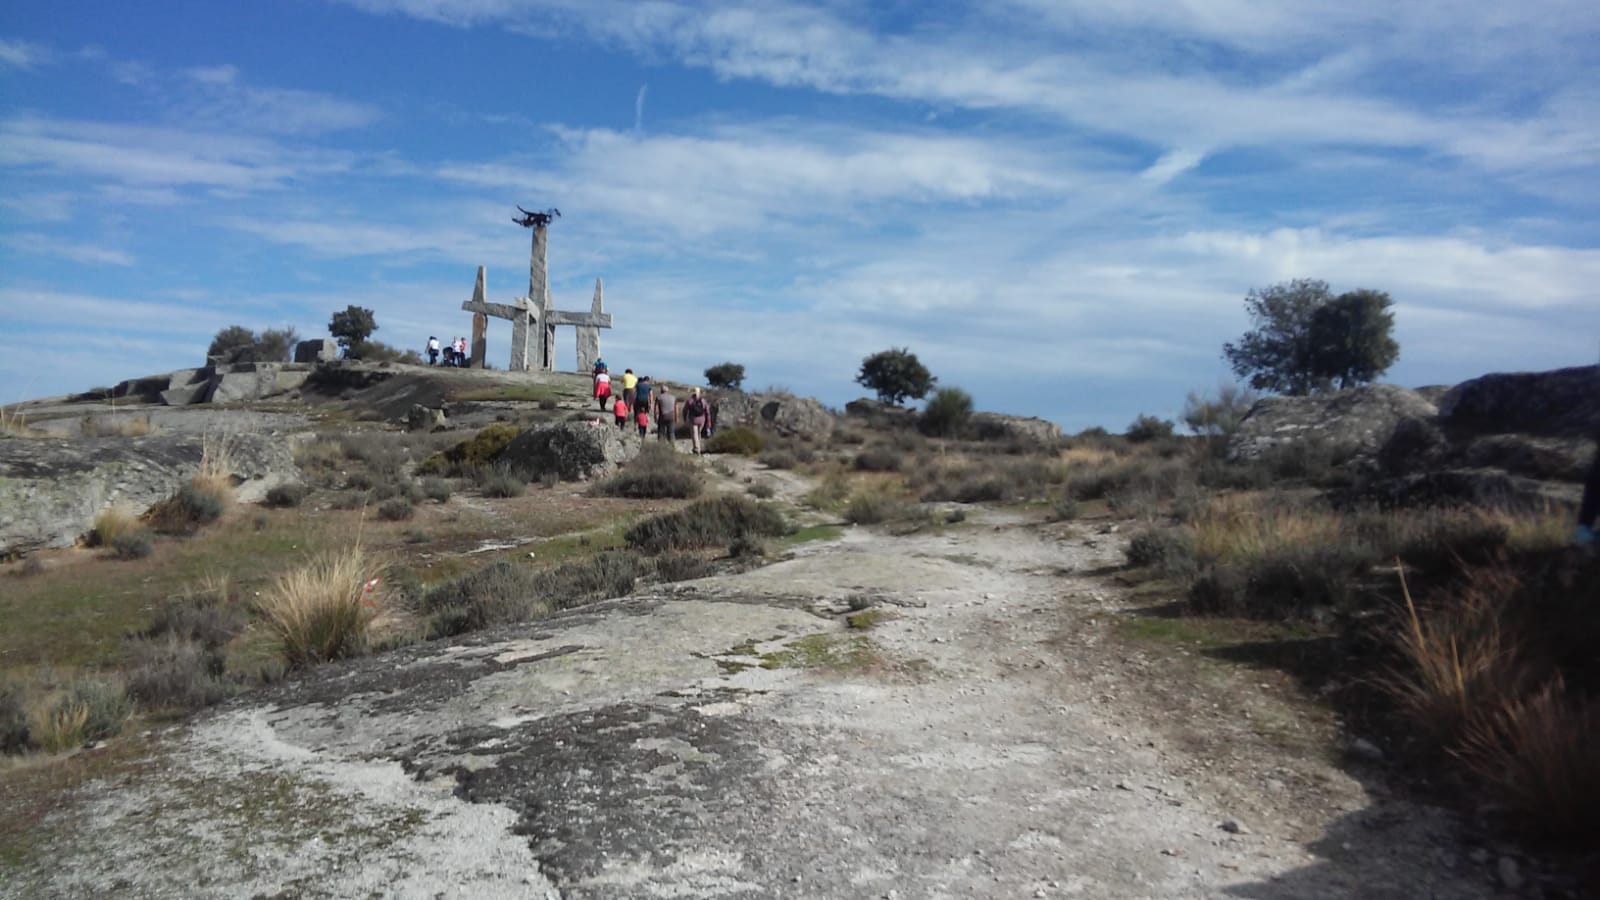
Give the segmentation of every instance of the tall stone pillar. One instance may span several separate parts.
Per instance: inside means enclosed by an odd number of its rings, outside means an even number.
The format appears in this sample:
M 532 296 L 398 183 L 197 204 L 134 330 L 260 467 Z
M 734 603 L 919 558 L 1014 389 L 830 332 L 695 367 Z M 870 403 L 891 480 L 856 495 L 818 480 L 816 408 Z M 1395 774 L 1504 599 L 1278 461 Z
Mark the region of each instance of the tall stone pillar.
M 486 360 L 486 342 L 487 314 L 480 311 L 473 314 L 469 364 L 471 368 L 483 368 Z M 473 298 L 475 304 L 481 305 L 486 303 L 486 268 L 482 265 L 478 269 Z
M 535 335 L 534 358 L 539 368 L 546 371 L 553 369 L 551 363 L 553 352 L 553 329 L 545 324 L 551 303 L 547 269 L 547 223 L 542 221 L 534 226 L 530 256 L 530 279 L 527 297 L 536 310 L 538 324 Z
M 577 363 L 578 372 L 591 372 L 595 361 L 601 358 L 599 327 L 581 325 L 576 328 Z M 597 277 L 590 315 L 597 319 L 603 312 L 603 288 L 601 279 Z

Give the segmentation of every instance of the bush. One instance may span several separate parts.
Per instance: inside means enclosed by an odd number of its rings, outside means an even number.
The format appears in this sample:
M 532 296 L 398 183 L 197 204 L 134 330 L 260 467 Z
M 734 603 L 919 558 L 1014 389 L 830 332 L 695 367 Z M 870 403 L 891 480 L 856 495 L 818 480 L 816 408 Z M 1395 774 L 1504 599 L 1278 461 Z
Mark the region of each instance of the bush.
M 410 499 L 405 497 L 393 497 L 384 501 L 379 505 L 378 512 L 380 518 L 389 521 L 403 521 L 411 518 L 414 512 L 414 506 Z
M 726 362 L 707 368 L 704 373 L 708 385 L 714 388 L 730 390 L 740 390 L 745 376 L 745 369 L 743 365 L 730 362 Z
M 971 419 L 973 404 L 971 396 L 962 389 L 955 387 L 939 388 L 928 401 L 919 421 L 919 427 L 924 433 L 945 438 L 952 438 L 961 434 Z
M 97 514 L 90 537 L 90 543 L 94 546 L 110 547 L 119 535 L 143 529 L 143 526 L 135 515 L 123 507 L 110 507 Z
M 449 481 L 436 477 L 429 477 L 422 480 L 421 489 L 424 496 L 439 503 L 446 503 L 452 497 L 452 487 Z
M 673 582 L 697 579 L 709 574 L 712 568 L 710 562 L 692 553 L 676 552 L 667 552 L 655 558 L 657 577 L 664 582 Z
M 896 472 L 901 470 L 904 458 L 902 453 L 882 445 L 875 445 L 866 448 L 857 453 L 853 462 L 855 469 L 863 471 L 886 472 Z
M 422 596 L 423 611 L 430 615 L 429 637 L 449 636 L 509 623 L 529 620 L 550 611 L 548 604 L 537 596 L 538 587 L 537 572 L 528 566 L 505 561 L 498 561 L 431 589 Z
M 1131 539 L 1125 554 L 1130 565 L 1154 568 L 1166 577 L 1187 578 L 1195 574 L 1198 566 L 1195 544 L 1192 533 L 1183 528 L 1150 529 L 1136 534 Z
M 0 682 L 0 753 L 18 753 L 25 749 L 30 739 L 29 726 L 24 692 L 20 685 L 12 682 Z
M 735 559 L 757 559 L 765 557 L 767 553 L 767 545 L 758 537 L 745 535 L 736 538 L 728 544 L 728 555 Z
M 552 612 L 630 593 L 645 564 L 636 554 L 622 551 L 605 551 L 587 559 L 571 562 L 544 572 L 502 560 L 425 592 L 422 608 L 429 616 L 429 637 L 439 637 L 539 618 Z
M 1130 442 L 1138 443 L 1173 438 L 1175 426 L 1173 422 L 1155 417 L 1141 414 L 1127 428 L 1124 435 Z
M 742 537 L 778 536 L 787 533 L 788 527 L 781 514 L 771 507 L 742 496 L 725 495 L 697 501 L 681 509 L 645 520 L 628 529 L 624 536 L 627 543 L 652 553 L 685 548 L 726 545 Z
M 768 482 L 763 481 L 751 483 L 746 490 L 749 495 L 758 499 L 771 499 L 776 493 L 775 488 Z
M 87 742 L 107 739 L 119 733 L 132 712 L 132 707 L 120 682 L 81 679 L 75 681 L 52 702 L 38 710 L 29 725 L 30 736 L 34 743 L 49 752 L 59 752 L 80 746 Z
M 591 491 L 597 495 L 636 498 L 691 498 L 699 495 L 703 489 L 702 475 L 694 463 L 666 446 L 658 444 L 646 444 L 636 457 L 615 474 L 596 483 Z
M 229 685 L 223 678 L 224 654 L 188 638 L 170 634 L 158 639 L 137 639 L 129 647 L 128 694 L 150 708 L 197 709 L 217 703 L 229 694 Z
M 288 483 L 274 486 L 267 491 L 263 500 L 264 505 L 276 508 L 290 508 L 299 506 L 304 500 L 308 492 L 305 486 L 297 483 Z
M 512 472 L 508 466 L 498 464 L 493 466 L 479 469 L 474 473 L 474 480 L 483 496 L 493 498 L 505 498 L 522 496 L 526 492 L 527 483 L 524 478 Z
M 522 429 L 514 425 L 497 423 L 480 430 L 474 437 L 430 456 L 418 467 L 419 474 L 465 476 L 492 463 L 512 440 L 521 433 Z
M 741 425 L 716 431 L 705 445 L 706 452 L 715 454 L 728 453 L 749 456 L 757 456 L 764 447 L 761 435 L 753 429 Z
M 216 490 L 195 480 L 182 486 L 176 494 L 156 505 L 147 516 L 158 530 L 169 533 L 191 533 L 199 527 L 215 521 L 220 518 L 225 508 L 224 498 Z
M 861 493 L 851 498 L 844 511 L 844 519 L 853 524 L 875 524 L 907 517 L 912 509 L 905 501 L 879 493 Z
M 1379 559 L 1371 546 L 1349 539 L 1323 544 L 1281 546 L 1273 552 L 1231 563 L 1217 564 L 1205 570 L 1191 586 L 1188 601 L 1199 612 L 1241 615 L 1257 618 L 1298 618 L 1319 607 L 1342 612 L 1355 608 L 1363 592 L 1363 581 Z
M 152 554 L 154 549 L 152 533 L 147 529 L 140 529 L 119 534 L 112 540 L 111 547 L 116 558 L 122 560 L 134 560 L 146 558 Z
M 758 461 L 769 469 L 786 470 L 795 468 L 800 462 L 798 456 L 791 450 L 786 448 L 764 450 L 758 457 Z
M 365 652 L 370 618 L 368 583 L 379 575 L 380 567 L 370 560 L 359 544 L 345 549 L 323 553 L 304 565 L 284 573 L 275 580 L 261 600 L 261 611 L 271 632 L 279 640 L 284 662 L 293 669 Z

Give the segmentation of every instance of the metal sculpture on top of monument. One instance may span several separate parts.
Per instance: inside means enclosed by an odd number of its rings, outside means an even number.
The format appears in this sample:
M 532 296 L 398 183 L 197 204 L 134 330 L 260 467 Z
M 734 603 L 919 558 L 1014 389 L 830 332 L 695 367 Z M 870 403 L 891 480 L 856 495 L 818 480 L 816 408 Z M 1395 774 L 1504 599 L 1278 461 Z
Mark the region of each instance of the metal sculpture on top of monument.
M 554 310 L 548 279 L 546 259 L 548 224 L 561 213 L 556 209 L 533 213 L 518 206 L 521 216 L 512 218 L 515 223 L 533 230 L 530 258 L 530 277 L 527 297 L 516 297 L 511 304 L 489 303 L 486 297 L 486 269 L 480 265 L 472 300 L 462 303 L 462 310 L 474 313 L 470 366 L 482 368 L 485 352 L 487 320 L 490 316 L 511 320 L 512 326 L 511 357 L 508 368 L 513 371 L 543 370 L 554 371 L 555 328 L 569 324 L 577 329 L 576 352 L 577 371 L 588 373 L 600 355 L 599 329 L 612 327 L 611 316 L 603 311 L 603 285 L 598 277 L 591 308 L 588 314 Z

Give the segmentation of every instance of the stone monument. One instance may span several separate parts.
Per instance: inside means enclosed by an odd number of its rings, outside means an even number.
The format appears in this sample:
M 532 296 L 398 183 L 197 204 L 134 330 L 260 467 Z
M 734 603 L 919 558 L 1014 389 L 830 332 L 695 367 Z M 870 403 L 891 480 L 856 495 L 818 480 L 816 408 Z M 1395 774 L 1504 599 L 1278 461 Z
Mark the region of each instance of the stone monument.
M 603 283 L 597 278 L 591 310 L 585 313 L 554 310 L 547 272 L 547 228 L 551 220 L 561 214 L 557 209 L 530 213 L 518 206 L 522 216 L 513 219 L 517 224 L 533 229 L 528 296 L 515 298 L 511 304 L 487 303 L 485 268 L 480 266 L 472 300 L 462 304 L 462 310 L 474 312 L 471 365 L 481 368 L 484 352 L 487 317 L 509 318 L 513 326 L 510 371 L 532 370 L 555 371 L 555 329 L 559 326 L 574 326 L 577 331 L 576 363 L 578 372 L 589 372 L 600 357 L 599 329 L 612 327 L 611 316 L 603 310 Z M 531 331 L 533 339 L 532 348 L 528 345 Z

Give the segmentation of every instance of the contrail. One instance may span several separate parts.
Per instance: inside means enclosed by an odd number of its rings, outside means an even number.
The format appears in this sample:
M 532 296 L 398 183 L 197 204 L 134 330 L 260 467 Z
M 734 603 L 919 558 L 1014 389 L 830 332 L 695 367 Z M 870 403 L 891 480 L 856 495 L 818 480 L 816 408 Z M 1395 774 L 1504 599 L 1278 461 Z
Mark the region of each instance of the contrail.
M 635 114 L 634 131 L 637 133 L 642 131 L 642 123 L 646 98 L 648 91 L 648 85 L 641 85 L 637 93 L 635 104 Z

